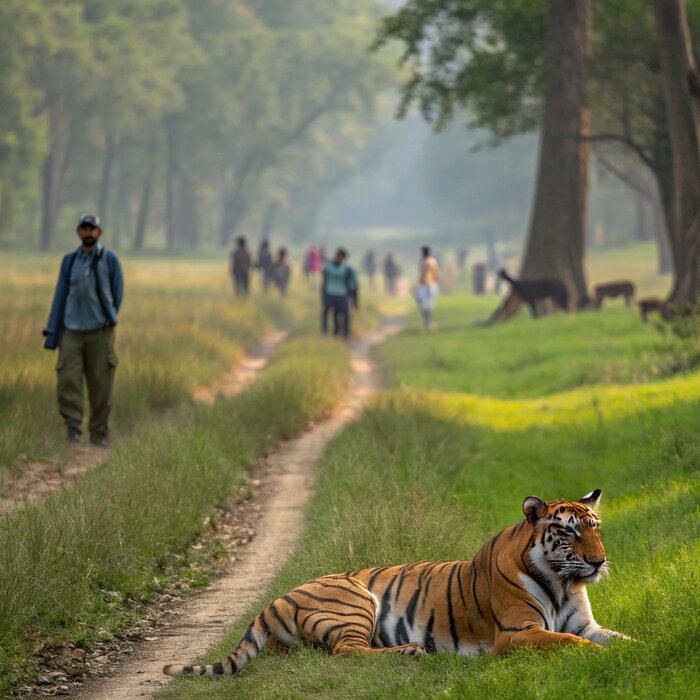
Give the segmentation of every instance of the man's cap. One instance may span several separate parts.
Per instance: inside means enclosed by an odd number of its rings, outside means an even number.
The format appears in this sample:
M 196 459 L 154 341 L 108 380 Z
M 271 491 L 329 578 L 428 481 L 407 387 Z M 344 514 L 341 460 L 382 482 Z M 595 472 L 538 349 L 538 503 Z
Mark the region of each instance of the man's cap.
M 95 228 L 101 228 L 101 223 L 99 217 L 95 215 L 89 214 L 83 214 L 80 218 L 78 223 L 77 228 L 81 228 L 83 226 L 91 226 Z
M 348 253 L 346 249 L 342 247 L 339 247 L 336 252 L 336 255 L 341 255 L 345 260 L 349 257 Z

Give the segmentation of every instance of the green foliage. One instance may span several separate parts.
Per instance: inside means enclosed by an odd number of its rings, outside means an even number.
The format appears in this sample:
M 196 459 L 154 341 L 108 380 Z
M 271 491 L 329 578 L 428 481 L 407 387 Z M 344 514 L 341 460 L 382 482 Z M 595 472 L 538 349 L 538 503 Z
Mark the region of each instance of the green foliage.
M 545 44 L 547 4 L 525 0 L 493 2 L 489 0 L 409 0 L 397 13 L 384 19 L 378 35 L 377 47 L 397 39 L 405 44 L 402 62 L 410 64 L 410 74 L 403 86 L 399 113 L 404 114 L 415 102 L 424 116 L 441 128 L 452 118 L 457 107 L 467 108 L 474 125 L 488 127 L 497 139 L 533 129 L 539 122 L 539 101 L 542 79 L 541 73 Z
M 148 228 L 148 244 L 173 248 L 227 242 L 246 217 L 258 222 L 269 200 L 279 201 L 284 210 L 302 209 L 288 180 L 300 181 L 322 201 L 339 169 L 356 170 L 358 157 L 373 132 L 374 97 L 391 82 L 385 61 L 366 53 L 377 11 L 372 1 L 283 3 L 254 0 L 160 0 L 156 2 L 72 0 L 9 0 L 0 11 L 0 201 L 3 205 L 0 235 L 16 244 L 29 227 L 42 230 L 44 248 L 54 245 L 53 229 L 71 231 L 76 212 L 101 206 L 103 222 L 140 249 L 144 242 L 132 238 L 139 219 L 164 222 Z M 304 167 L 312 159 L 318 160 L 314 168 Z
M 657 329 L 666 336 L 673 335 L 668 339 L 676 342 L 668 342 L 659 364 L 667 375 L 694 370 L 700 365 L 700 309 L 696 308 L 687 313 L 681 313 L 669 324 L 662 321 L 657 322 Z

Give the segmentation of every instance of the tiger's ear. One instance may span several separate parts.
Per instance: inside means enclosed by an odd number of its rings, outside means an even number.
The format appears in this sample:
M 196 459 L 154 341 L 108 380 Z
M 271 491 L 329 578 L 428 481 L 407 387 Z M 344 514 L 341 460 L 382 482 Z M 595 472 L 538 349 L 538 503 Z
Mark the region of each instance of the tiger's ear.
M 582 503 L 592 510 L 596 511 L 599 504 L 602 493 L 600 489 L 595 489 L 595 490 L 582 497 L 579 502 Z
M 536 496 L 527 496 L 523 503 L 523 511 L 528 521 L 533 524 L 537 522 L 537 520 L 544 516 L 546 512 L 546 503 Z

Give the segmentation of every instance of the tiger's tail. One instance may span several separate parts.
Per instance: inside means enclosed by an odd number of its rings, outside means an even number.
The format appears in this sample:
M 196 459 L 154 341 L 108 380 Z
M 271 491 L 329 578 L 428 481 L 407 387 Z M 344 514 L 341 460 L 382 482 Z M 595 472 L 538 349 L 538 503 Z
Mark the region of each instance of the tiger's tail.
M 263 617 L 264 613 L 260 613 L 249 626 L 243 638 L 233 652 L 229 655 L 225 661 L 204 665 L 190 665 L 168 664 L 163 669 L 164 674 L 171 676 L 210 675 L 230 675 L 238 673 L 245 665 L 255 658 L 269 640 L 270 630 Z

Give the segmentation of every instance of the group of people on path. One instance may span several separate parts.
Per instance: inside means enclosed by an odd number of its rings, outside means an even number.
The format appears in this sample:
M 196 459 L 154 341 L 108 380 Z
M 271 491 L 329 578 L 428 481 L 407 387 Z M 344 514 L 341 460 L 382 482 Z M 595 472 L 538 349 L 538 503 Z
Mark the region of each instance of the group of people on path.
M 305 278 L 311 282 L 321 277 L 324 266 L 327 262 L 324 247 L 311 245 L 304 256 L 304 265 L 303 269 Z M 388 252 L 385 257 L 382 266 L 384 281 L 384 289 L 387 294 L 397 294 L 397 282 L 401 275 L 401 269 L 393 252 Z M 370 248 L 364 253 L 361 263 L 361 270 L 367 277 L 370 290 L 375 288 L 375 277 L 378 271 L 377 256 L 374 250 Z
M 396 283 L 401 274 L 401 269 L 398 264 L 395 256 L 393 252 L 388 252 L 383 262 L 384 289 L 387 294 L 396 294 Z M 375 285 L 375 276 L 377 272 L 377 261 L 374 249 L 368 249 L 365 253 L 362 260 L 362 271 L 367 275 L 370 288 L 374 289 Z
M 102 228 L 99 216 L 85 213 L 78 221 L 76 232 L 80 242 L 78 248 L 63 257 L 44 335 L 44 348 L 59 351 L 56 365 L 58 407 L 65 424 L 67 440 L 76 443 L 81 442 L 84 410 L 84 381 L 86 385 L 90 405 L 89 430 L 91 444 L 100 447 L 109 447 L 109 424 L 115 371 L 118 363 L 115 347 L 115 328 L 123 298 L 124 286 L 121 264 L 116 254 L 99 244 Z M 324 261 L 321 249 L 315 249 L 317 253 L 307 274 L 321 274 L 321 332 L 329 333 L 329 314 L 333 314 L 333 335 L 347 339 L 351 332 L 351 311 L 359 308 L 359 284 L 355 271 L 348 263 L 348 252 L 340 246 L 331 261 Z M 236 296 L 244 297 L 249 294 L 251 269 L 260 269 L 264 291 L 274 285 L 284 297 L 290 280 L 290 269 L 286 248 L 280 248 L 274 261 L 267 240 L 261 242 L 255 264 L 247 248 L 245 237 L 240 237 L 231 255 L 230 270 Z M 427 329 L 433 328 L 432 313 L 437 295 L 439 276 L 438 262 L 424 246 L 419 282 L 414 291 Z M 392 291 L 400 271 L 391 253 L 385 262 L 385 279 L 388 291 Z
M 354 270 L 347 263 L 348 254 L 345 249 L 339 247 L 331 263 L 326 263 L 323 268 L 322 295 L 322 333 L 328 333 L 328 314 L 332 309 L 335 321 L 334 334 L 347 338 L 350 332 L 350 309 L 358 309 L 358 294 L 359 286 Z M 438 262 L 428 246 L 422 246 L 418 282 L 414 289 L 414 296 L 420 309 L 425 329 L 434 330 L 433 313 L 438 295 L 440 279 L 440 270 Z M 394 294 L 396 282 L 401 272 L 392 253 L 388 253 L 385 263 L 385 290 Z M 363 272 L 368 275 L 370 285 L 373 285 L 373 276 L 376 271 L 376 259 L 372 250 L 366 252 L 362 261 Z
M 233 284 L 234 294 L 238 297 L 248 297 L 250 290 L 250 274 L 253 269 L 257 269 L 261 272 L 263 292 L 267 292 L 270 286 L 274 286 L 282 297 L 286 295 L 291 275 L 291 270 L 288 260 L 288 253 L 286 247 L 279 247 L 277 254 L 277 259 L 273 259 L 268 240 L 263 239 L 260 244 L 256 261 L 254 261 L 247 247 L 246 237 L 241 236 L 237 239 L 236 246 L 230 256 L 230 274 Z

